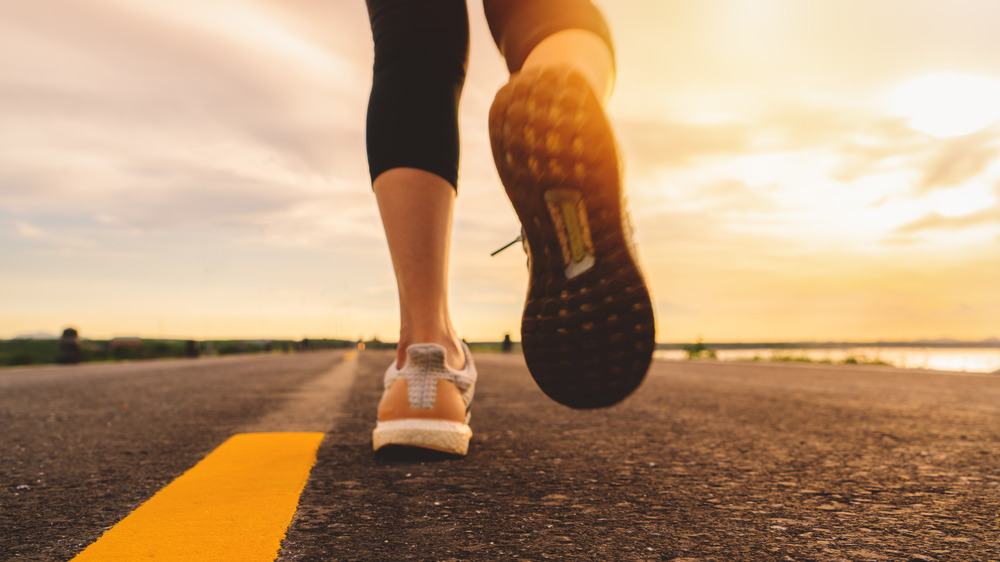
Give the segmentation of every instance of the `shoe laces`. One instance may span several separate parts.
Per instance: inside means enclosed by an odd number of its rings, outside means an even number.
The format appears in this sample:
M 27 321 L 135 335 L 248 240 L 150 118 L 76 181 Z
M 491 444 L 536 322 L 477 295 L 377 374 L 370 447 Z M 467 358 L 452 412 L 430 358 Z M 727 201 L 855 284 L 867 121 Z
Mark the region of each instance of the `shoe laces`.
M 491 257 L 495 256 L 517 243 L 520 242 L 523 250 L 526 256 L 526 265 L 530 270 L 531 264 L 531 253 L 523 227 L 520 234 L 513 240 L 491 253 Z
M 524 245 L 525 243 L 525 238 L 523 228 L 519 235 L 514 239 L 500 248 L 496 250 L 491 253 L 491 257 L 495 256 L 500 253 L 517 243 L 520 242 L 522 243 L 522 247 L 527 253 L 527 250 Z
M 621 203 L 621 207 L 624 239 L 630 253 L 637 259 L 638 255 L 636 251 L 635 242 L 635 229 L 627 202 L 627 198 L 623 195 Z M 528 258 L 529 268 L 531 255 L 523 227 L 518 236 L 511 241 L 489 254 L 494 257 L 519 242 L 521 243 L 522 249 Z

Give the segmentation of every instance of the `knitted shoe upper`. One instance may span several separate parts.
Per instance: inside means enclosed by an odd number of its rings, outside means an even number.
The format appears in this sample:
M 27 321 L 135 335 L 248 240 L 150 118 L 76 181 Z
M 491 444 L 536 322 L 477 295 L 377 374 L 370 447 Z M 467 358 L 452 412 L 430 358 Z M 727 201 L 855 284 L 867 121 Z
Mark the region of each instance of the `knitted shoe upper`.
M 445 362 L 445 350 L 441 345 L 427 343 L 410 345 L 406 350 L 407 359 L 402 369 L 398 369 L 395 363 L 389 366 L 384 378 L 384 384 L 387 389 L 401 377 L 406 377 L 409 403 L 412 409 L 432 409 L 435 405 L 437 396 L 437 380 L 443 380 L 453 383 L 461 392 L 464 403 L 467 409 L 472 401 L 477 374 L 470 352 L 466 344 L 462 341 L 462 348 L 466 361 L 466 366 L 461 372 L 447 366 Z

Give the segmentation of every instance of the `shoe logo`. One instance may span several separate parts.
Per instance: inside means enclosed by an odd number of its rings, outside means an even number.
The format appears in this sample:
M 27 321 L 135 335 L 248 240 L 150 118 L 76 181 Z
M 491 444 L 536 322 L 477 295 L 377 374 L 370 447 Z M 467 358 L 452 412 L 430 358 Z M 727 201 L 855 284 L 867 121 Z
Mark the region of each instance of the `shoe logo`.
M 548 189 L 544 194 L 548 209 L 556 229 L 566 266 L 565 273 L 567 278 L 571 279 L 590 269 L 595 264 L 595 253 L 585 205 L 579 191 L 565 188 Z

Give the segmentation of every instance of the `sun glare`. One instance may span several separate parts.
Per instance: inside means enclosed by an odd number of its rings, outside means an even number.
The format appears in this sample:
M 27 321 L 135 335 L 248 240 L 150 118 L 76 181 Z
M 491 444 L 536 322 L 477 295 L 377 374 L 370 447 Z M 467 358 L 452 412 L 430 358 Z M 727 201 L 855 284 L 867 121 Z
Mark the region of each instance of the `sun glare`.
M 918 78 L 905 83 L 894 90 L 889 96 L 888 105 L 893 114 L 911 119 L 909 123 L 913 129 L 940 138 L 954 137 L 973 133 L 988 126 L 1000 117 L 1000 80 L 981 76 L 958 74 L 935 74 Z

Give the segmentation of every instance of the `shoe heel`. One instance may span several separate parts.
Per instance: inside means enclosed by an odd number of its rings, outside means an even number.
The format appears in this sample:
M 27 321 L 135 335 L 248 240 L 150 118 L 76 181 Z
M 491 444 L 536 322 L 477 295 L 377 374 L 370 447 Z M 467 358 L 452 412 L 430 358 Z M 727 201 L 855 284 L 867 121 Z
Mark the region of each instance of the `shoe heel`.
M 373 448 L 376 452 L 383 447 L 392 445 L 418 447 L 463 456 L 467 454 L 472 433 L 468 425 L 456 422 L 441 420 L 410 419 L 402 420 L 379 422 L 373 432 Z

